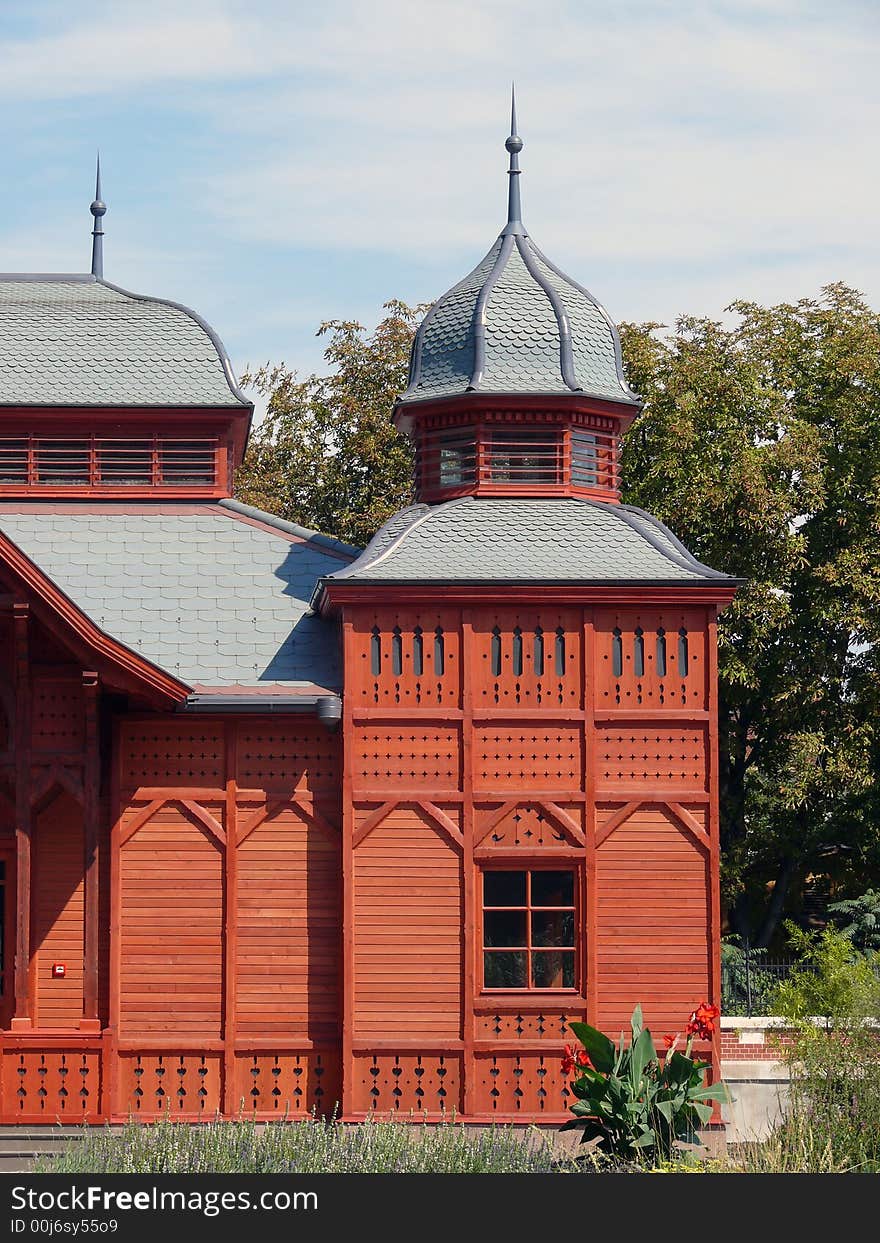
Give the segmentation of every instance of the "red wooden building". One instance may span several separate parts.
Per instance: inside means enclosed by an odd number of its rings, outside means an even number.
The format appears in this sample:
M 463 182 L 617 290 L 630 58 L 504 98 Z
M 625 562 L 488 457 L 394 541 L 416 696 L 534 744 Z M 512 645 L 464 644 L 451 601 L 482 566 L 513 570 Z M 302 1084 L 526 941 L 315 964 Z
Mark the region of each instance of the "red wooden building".
M 716 619 L 737 583 L 697 562 L 663 525 L 618 498 L 617 444 L 640 405 L 623 378 L 617 330 L 601 306 L 535 248 L 519 212 L 519 139 L 512 135 L 508 222 L 482 263 L 431 307 L 414 343 L 410 381 L 394 416 L 416 445 L 417 503 L 393 517 L 363 552 L 230 500 L 252 413 L 213 330 L 183 306 L 131 294 L 102 279 L 100 192 L 91 274 L 0 277 L 0 880 L 2 939 L 0 1121 L 17 1122 L 253 1115 L 425 1113 L 483 1119 L 562 1119 L 570 1103 L 559 1059 L 573 1017 L 618 1032 L 639 1000 L 656 1031 L 677 1031 L 699 1000 L 719 1000 Z

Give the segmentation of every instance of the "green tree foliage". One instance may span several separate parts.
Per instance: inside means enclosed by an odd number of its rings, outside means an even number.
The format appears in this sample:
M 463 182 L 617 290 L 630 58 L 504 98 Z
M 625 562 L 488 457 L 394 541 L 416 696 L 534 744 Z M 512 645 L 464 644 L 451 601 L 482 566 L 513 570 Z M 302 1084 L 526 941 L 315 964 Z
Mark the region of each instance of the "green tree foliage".
M 829 906 L 828 911 L 841 934 L 849 940 L 856 949 L 863 952 L 880 951 L 880 892 L 869 888 L 865 893 L 853 898 L 842 900 Z
M 769 943 L 789 896 L 808 873 L 827 870 L 829 857 L 843 860 L 851 875 L 876 875 L 880 858 L 878 831 L 878 651 L 880 596 L 880 323 L 857 292 L 838 283 L 825 288 L 820 299 L 766 308 L 742 301 L 732 305 L 738 321 L 729 328 L 708 319 L 681 318 L 672 333 L 661 336 L 656 325 L 625 325 L 622 334 L 628 376 L 648 402 L 626 438 L 623 455 L 624 496 L 661 517 L 702 561 L 748 580 L 720 621 L 722 840 L 725 890 L 734 928 L 760 946 Z
M 720 621 L 720 761 L 724 892 L 734 932 L 767 946 L 807 876 L 837 868 L 844 893 L 858 894 L 880 874 L 880 738 L 874 726 L 880 712 L 880 327 L 877 316 L 854 289 L 835 283 L 818 298 L 767 308 L 748 302 L 733 303 L 731 324 L 683 316 L 670 332 L 655 324 L 623 325 L 621 332 L 626 375 L 648 404 L 623 441 L 623 498 L 656 514 L 706 563 L 748 580 Z M 263 368 L 244 379 L 269 396 L 269 416 L 255 433 L 235 490 L 242 500 L 362 545 L 392 512 L 411 501 L 412 451 L 389 421 L 393 400 L 405 385 L 409 347 L 421 309 L 390 301 L 386 317 L 372 334 L 351 321 L 326 322 L 328 375 L 300 379 L 283 366 Z
M 394 399 L 405 387 L 412 334 L 422 311 L 395 300 L 385 304 L 386 316 L 370 334 L 356 321 L 331 320 L 322 324 L 317 334 L 330 338 L 324 356 L 329 366 L 328 374 L 301 379 L 284 365 L 262 367 L 243 376 L 241 381 L 269 398 L 266 418 L 252 434 L 245 462 L 236 479 L 236 496 L 244 502 L 357 545 L 364 545 L 391 514 L 412 499 L 412 452 L 408 441 L 396 431 L 389 417 Z

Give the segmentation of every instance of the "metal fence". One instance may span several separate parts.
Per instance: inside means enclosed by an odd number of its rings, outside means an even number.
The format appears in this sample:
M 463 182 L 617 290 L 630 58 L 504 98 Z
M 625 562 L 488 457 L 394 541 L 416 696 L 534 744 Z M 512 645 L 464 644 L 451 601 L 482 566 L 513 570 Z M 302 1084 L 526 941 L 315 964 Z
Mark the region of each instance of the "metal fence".
M 795 959 L 768 958 L 764 950 L 738 947 L 727 945 L 722 948 L 722 1012 L 727 1015 L 744 1016 L 767 1016 L 773 1014 L 773 1000 L 777 986 L 789 977 L 794 968 L 808 969 L 804 963 Z

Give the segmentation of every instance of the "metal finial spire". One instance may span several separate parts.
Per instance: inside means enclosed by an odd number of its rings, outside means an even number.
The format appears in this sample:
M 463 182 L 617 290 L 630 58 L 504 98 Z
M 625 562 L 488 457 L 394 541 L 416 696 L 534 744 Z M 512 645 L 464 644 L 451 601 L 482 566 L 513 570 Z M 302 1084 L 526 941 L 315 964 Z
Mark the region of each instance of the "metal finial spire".
M 90 211 L 94 218 L 91 271 L 96 278 L 103 279 L 103 240 L 104 232 L 102 224 L 102 218 L 107 210 L 106 203 L 102 200 L 101 188 L 100 156 L 98 152 L 97 161 L 95 198 L 90 207 Z
M 504 234 L 526 234 L 523 226 L 519 180 L 520 175 L 519 160 L 519 153 L 522 149 L 524 143 L 517 133 L 515 94 L 515 86 L 512 84 L 511 99 L 511 132 L 506 141 L 505 146 L 510 155 L 508 174 L 509 180 L 508 205 L 508 219 Z

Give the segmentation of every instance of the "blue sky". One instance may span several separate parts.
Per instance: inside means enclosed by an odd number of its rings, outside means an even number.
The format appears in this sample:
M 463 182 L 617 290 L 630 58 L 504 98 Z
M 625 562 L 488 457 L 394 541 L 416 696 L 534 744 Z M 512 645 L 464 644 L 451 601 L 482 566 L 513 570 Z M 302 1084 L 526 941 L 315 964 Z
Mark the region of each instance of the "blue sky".
M 106 201 L 105 275 L 126 288 L 181 300 L 201 312 L 222 336 L 237 369 L 271 359 L 308 371 L 321 365 L 317 323 L 332 316 L 374 323 L 386 298 L 429 302 L 462 276 L 485 253 L 504 221 L 508 83 L 517 80 L 525 220 L 540 247 L 601 299 L 615 318 L 669 320 L 681 312 L 717 315 L 735 296 L 779 302 L 816 294 L 823 283 L 845 279 L 880 307 L 880 165 L 880 7 L 875 0 L 739 0 L 733 2 L 550 0 L 428 0 L 150 1 L 0 0 L 0 271 L 76 271 L 88 267 L 95 147 L 101 146 Z

